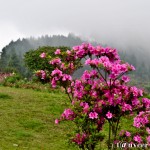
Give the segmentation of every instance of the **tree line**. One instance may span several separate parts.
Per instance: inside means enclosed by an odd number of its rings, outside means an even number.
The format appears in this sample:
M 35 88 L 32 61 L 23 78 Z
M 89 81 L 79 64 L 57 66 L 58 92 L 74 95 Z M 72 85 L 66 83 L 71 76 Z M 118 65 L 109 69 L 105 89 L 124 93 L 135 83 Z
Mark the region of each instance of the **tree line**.
M 60 35 L 48 36 L 48 35 L 37 38 L 32 37 L 28 38 L 19 39 L 16 41 L 12 41 L 6 46 L 2 49 L 0 61 L 0 71 L 3 72 L 16 72 L 20 74 L 24 77 L 31 77 L 33 71 L 26 62 L 26 65 L 24 60 L 25 58 L 25 54 L 29 56 L 30 54 L 33 58 L 32 54 L 39 58 L 39 51 L 47 49 L 52 49 L 49 47 L 54 47 L 52 48 L 53 50 L 55 46 L 56 47 L 62 46 L 70 48 L 75 45 L 79 45 L 84 42 L 81 38 L 76 36 L 72 34 L 70 34 L 67 36 Z M 144 60 L 146 60 L 145 55 L 141 56 L 142 54 L 141 52 L 142 50 L 138 52 L 132 49 L 133 50 L 123 51 L 119 51 L 122 60 L 126 61 L 132 64 L 136 67 L 136 71 L 131 74 L 138 80 L 145 81 L 149 81 L 150 77 L 150 66 L 148 62 Z M 75 74 L 75 76 L 79 76 L 86 69 L 84 68 L 80 68 Z M 96 41 L 93 45 L 95 44 L 97 45 Z

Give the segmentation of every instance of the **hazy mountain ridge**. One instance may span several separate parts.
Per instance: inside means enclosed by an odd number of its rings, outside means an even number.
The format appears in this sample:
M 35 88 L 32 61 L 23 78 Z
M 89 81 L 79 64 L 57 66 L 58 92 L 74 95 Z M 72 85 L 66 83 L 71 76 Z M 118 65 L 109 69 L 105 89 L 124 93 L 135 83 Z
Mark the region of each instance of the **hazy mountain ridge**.
M 48 36 L 48 35 L 37 38 L 32 37 L 28 38 L 19 39 L 16 41 L 12 41 L 6 46 L 2 49 L 1 57 L 0 62 L 0 70 L 3 71 L 8 71 L 13 69 L 14 68 L 18 71 L 23 75 L 26 76 L 27 69 L 24 65 L 23 58 L 25 53 L 30 50 L 35 50 L 40 47 L 45 46 L 64 46 L 71 47 L 75 45 L 79 45 L 86 41 L 81 40 L 80 38 L 75 36 L 72 34 L 68 34 L 68 36 L 58 35 Z
M 78 45 L 84 42 L 89 42 L 83 40 L 79 37 L 78 37 L 73 34 L 69 34 L 68 36 L 58 35 L 48 36 L 48 35 L 37 38 L 32 37 L 28 38 L 19 39 L 16 41 L 12 41 L 6 46 L 2 49 L 1 57 L 0 62 L 0 67 L 1 71 L 3 71 L 7 69 L 14 68 L 19 71 L 22 75 L 26 76 L 27 72 L 28 72 L 26 67 L 24 66 L 23 57 L 25 53 L 26 52 L 32 49 L 34 50 L 38 48 L 38 47 L 47 46 L 66 46 L 71 47 L 75 45 Z M 148 80 L 150 79 L 150 66 L 149 64 L 150 60 L 147 58 L 149 58 L 149 54 L 145 53 L 143 53 L 143 50 L 139 48 L 129 47 L 131 46 L 127 46 L 123 48 L 118 48 L 120 49 L 119 52 L 123 60 L 128 62 L 132 64 L 136 67 L 136 71 L 135 72 L 136 76 Z M 97 45 L 96 41 L 91 44 L 96 45 Z

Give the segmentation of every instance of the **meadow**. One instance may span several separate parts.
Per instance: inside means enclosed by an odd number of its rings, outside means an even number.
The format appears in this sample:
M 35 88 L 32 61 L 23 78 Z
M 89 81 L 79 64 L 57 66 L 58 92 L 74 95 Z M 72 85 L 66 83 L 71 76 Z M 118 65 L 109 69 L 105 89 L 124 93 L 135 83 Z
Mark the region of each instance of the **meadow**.
M 61 123 L 61 125 L 55 125 L 54 120 L 62 113 L 64 108 L 68 105 L 68 101 L 66 95 L 60 91 L 56 91 L 46 92 L 35 91 L 31 89 L 22 89 L 6 87 L 0 87 L 0 150 L 21 150 L 25 149 L 30 150 L 68 150 L 72 150 L 76 149 L 72 146 L 69 146 L 67 141 L 66 134 L 70 132 L 71 128 L 71 124 L 66 123 L 68 122 Z
M 59 150 L 77 150 L 78 148 L 74 145 L 69 144 L 67 136 L 69 134 L 73 131 L 74 125 L 70 122 L 62 122 L 57 125 L 54 122 L 57 117 L 58 118 L 65 108 L 69 107 L 70 103 L 66 95 L 60 90 L 51 90 L 50 92 L 44 91 L 38 91 L 31 89 L 26 89 L 0 86 L 0 150 Z M 123 130 L 131 130 L 129 125 L 132 125 L 132 118 L 125 118 L 120 126 Z M 103 150 L 107 149 L 106 142 L 100 142 L 97 146 L 96 150 Z M 108 123 L 104 127 L 103 134 L 108 138 Z

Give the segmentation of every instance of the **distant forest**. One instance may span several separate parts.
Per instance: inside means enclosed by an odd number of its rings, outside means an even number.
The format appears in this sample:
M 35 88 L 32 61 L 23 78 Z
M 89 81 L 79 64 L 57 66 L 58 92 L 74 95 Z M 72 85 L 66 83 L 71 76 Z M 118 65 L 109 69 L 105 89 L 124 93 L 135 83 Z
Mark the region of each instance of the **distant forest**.
M 40 47 L 45 46 L 64 46 L 71 47 L 75 45 L 78 45 L 84 42 L 88 42 L 89 41 L 84 41 L 79 37 L 78 37 L 73 34 L 68 34 L 68 36 L 58 35 L 48 36 L 48 35 L 37 38 L 32 37 L 30 38 L 19 39 L 16 41 L 12 41 L 6 46 L 2 49 L 0 61 L 0 71 L 3 72 L 10 72 L 15 71 L 19 73 L 24 77 L 30 77 L 32 73 L 27 68 L 24 63 L 24 54 L 30 50 L 35 50 Z M 142 53 L 142 49 L 137 51 L 132 48 L 132 49 L 125 51 L 119 51 L 120 55 L 123 60 L 128 62 L 136 67 L 136 71 L 131 75 L 138 80 L 145 81 L 149 81 L 150 79 L 150 63 L 148 63 L 147 59 L 147 55 Z M 76 76 L 81 74 L 85 68 L 81 68 L 76 74 Z M 98 43 L 94 42 L 93 45 L 97 44 Z

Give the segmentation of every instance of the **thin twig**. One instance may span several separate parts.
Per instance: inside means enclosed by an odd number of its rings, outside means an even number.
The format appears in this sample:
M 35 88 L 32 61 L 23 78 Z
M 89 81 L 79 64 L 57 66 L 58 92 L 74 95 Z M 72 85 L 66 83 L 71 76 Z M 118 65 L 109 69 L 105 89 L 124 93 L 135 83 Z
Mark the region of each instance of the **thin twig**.
M 95 68 L 99 71 L 98 72 L 103 79 L 106 83 L 108 87 L 109 87 L 109 86 L 106 79 L 104 77 L 100 71 L 99 68 Z
M 67 91 L 66 87 L 65 86 L 65 91 L 67 94 L 69 98 L 70 102 L 72 102 L 72 100 L 68 92 Z

